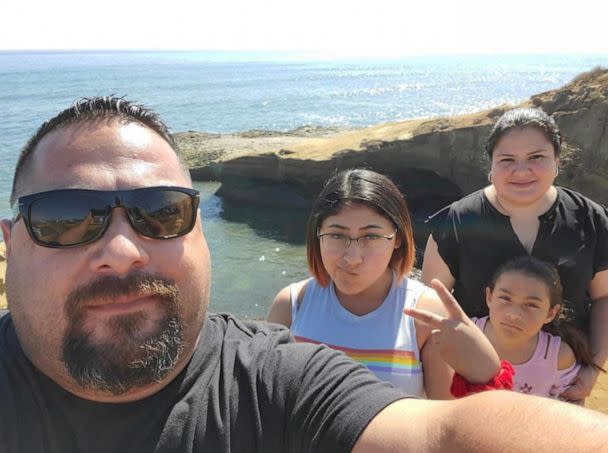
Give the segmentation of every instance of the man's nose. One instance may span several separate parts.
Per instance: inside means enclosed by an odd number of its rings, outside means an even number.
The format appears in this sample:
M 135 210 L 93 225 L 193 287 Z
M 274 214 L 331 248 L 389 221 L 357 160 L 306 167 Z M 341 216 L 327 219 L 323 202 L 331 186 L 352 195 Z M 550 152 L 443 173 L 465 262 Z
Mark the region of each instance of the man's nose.
M 131 225 L 124 209 L 120 208 L 116 208 L 112 210 L 110 222 L 102 237 L 91 245 L 94 249 L 90 262 L 91 270 L 94 272 L 108 273 L 116 275 L 126 275 L 135 268 L 144 268 L 149 262 L 149 256 L 145 246 L 146 242 L 154 240 L 140 236 Z

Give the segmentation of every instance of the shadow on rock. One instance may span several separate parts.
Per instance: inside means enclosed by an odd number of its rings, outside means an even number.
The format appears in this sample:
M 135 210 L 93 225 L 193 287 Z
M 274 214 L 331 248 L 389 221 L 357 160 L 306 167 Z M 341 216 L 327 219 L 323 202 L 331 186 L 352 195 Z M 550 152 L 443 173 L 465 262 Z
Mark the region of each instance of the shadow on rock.
M 220 214 L 221 218 L 227 221 L 236 222 L 246 224 L 254 230 L 261 237 L 287 242 L 296 245 L 304 245 L 305 241 L 306 224 L 308 219 L 309 209 L 292 209 L 254 206 L 250 204 L 224 199 L 223 202 L 223 210 Z

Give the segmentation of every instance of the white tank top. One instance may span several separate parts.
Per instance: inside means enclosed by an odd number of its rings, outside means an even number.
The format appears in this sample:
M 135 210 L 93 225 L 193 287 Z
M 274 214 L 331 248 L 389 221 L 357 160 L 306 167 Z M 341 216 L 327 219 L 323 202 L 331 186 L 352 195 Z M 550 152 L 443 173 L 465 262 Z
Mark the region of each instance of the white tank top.
M 403 307 L 415 307 L 419 296 L 426 288 L 422 283 L 405 278 L 398 282 L 394 280 L 386 299 L 377 309 L 363 316 L 358 316 L 345 309 L 337 299 L 333 282 L 324 288 L 311 278 L 306 283 L 304 296 L 299 307 L 297 303 L 298 294 L 295 283 L 291 285 L 292 322 L 291 327 L 292 333 L 298 342 L 322 343 L 345 353 L 351 358 L 364 364 L 382 380 L 389 382 L 409 395 L 421 398 L 425 397 L 422 367 L 417 344 L 414 319 L 403 314 Z

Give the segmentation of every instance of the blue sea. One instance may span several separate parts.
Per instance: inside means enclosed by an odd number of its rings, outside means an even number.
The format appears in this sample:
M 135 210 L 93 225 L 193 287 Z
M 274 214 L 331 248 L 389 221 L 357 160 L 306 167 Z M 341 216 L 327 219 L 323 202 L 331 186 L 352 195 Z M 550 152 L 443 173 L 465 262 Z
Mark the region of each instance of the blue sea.
M 192 130 L 221 133 L 258 129 L 285 131 L 305 125 L 361 127 L 391 121 L 467 113 L 506 103 L 517 103 L 534 94 L 560 87 L 578 74 L 598 66 L 608 66 L 608 55 L 542 55 L 414 57 L 388 61 L 303 61 L 285 54 L 201 52 L 0 52 L 0 218 L 11 215 L 8 200 L 14 166 L 20 149 L 39 125 L 79 97 L 114 94 L 144 103 L 161 114 L 174 132 Z M 272 298 L 280 287 L 306 275 L 302 244 L 305 219 L 301 214 L 251 210 L 226 205 L 214 194 L 217 184 L 203 183 L 198 185 L 204 195 L 203 214 L 206 218 L 206 231 L 214 262 L 212 309 L 219 311 L 228 310 L 247 317 L 263 317 Z M 238 279 L 233 270 L 239 268 Z

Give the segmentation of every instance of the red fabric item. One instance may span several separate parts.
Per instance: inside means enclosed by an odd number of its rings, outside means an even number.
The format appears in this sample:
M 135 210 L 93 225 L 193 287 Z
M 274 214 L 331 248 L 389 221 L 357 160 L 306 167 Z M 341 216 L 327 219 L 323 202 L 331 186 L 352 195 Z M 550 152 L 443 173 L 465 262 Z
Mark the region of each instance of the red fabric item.
M 488 390 L 503 389 L 511 390 L 513 387 L 513 377 L 515 372 L 510 362 L 503 360 L 500 363 L 500 369 L 496 375 L 491 380 L 484 384 L 477 384 L 471 383 L 458 373 L 455 373 L 453 379 L 451 387 L 451 394 L 456 397 L 462 397 L 470 394 Z

